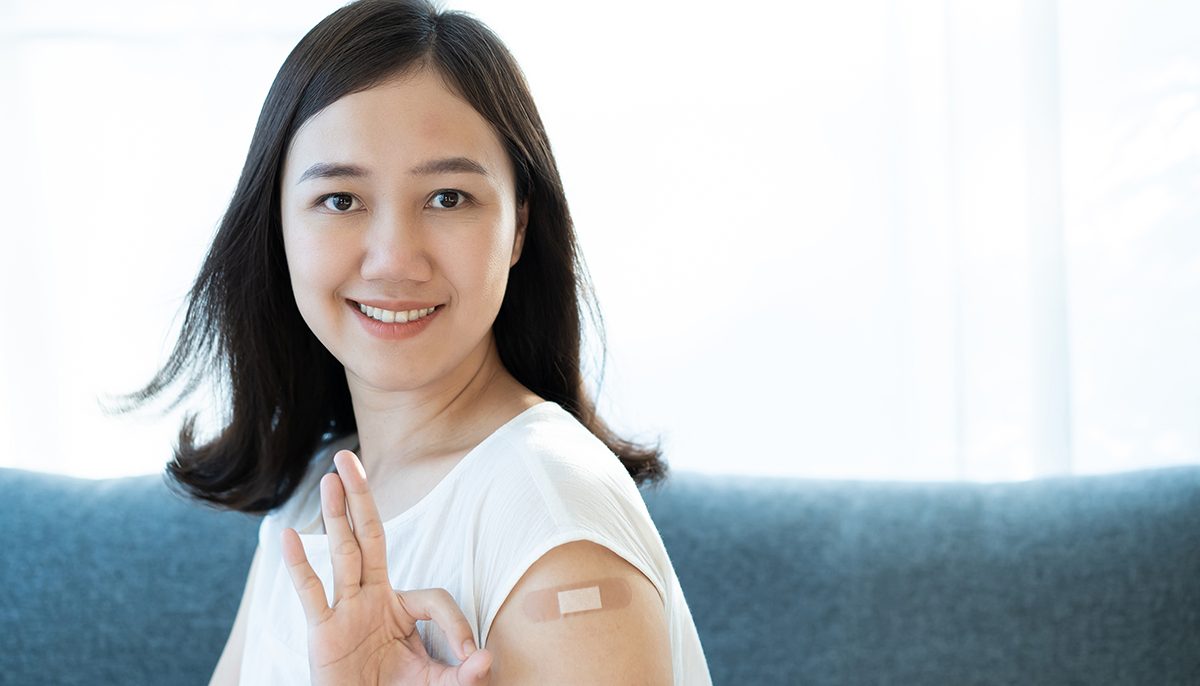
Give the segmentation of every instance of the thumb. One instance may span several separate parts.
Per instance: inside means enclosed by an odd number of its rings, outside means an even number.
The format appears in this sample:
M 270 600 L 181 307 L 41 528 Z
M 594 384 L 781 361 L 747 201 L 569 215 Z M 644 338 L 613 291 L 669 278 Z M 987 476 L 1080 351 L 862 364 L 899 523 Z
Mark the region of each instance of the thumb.
M 458 686 L 485 686 L 490 683 L 491 674 L 490 670 L 493 660 L 492 654 L 487 649 L 479 649 L 469 654 L 467 658 L 455 668 L 455 674 Z

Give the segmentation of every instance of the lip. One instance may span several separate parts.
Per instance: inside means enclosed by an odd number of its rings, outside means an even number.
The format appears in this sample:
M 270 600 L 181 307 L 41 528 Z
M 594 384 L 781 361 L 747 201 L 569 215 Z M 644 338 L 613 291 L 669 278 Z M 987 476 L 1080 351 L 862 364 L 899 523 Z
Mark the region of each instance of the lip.
M 360 304 L 392 311 L 406 311 L 430 308 L 443 304 L 435 302 L 405 301 L 381 300 L 355 300 L 347 299 L 348 302 L 355 306 Z
M 422 309 L 436 306 L 435 311 L 417 321 L 387 323 L 376 320 L 363 313 L 356 301 L 346 300 L 347 304 L 366 332 L 377 338 L 385 340 L 403 340 L 413 338 L 428 328 L 444 309 L 444 305 L 426 304 L 417 303 L 415 307 L 408 303 L 391 301 L 392 306 L 398 306 L 396 310 L 415 309 Z M 374 307 L 393 308 L 373 303 L 387 301 L 374 301 L 361 303 Z

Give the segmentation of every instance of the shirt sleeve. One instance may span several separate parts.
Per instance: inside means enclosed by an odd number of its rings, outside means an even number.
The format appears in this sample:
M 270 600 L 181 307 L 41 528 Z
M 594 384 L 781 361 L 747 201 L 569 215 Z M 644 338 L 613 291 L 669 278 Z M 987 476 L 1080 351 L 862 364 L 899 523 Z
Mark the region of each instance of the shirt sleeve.
M 534 461 L 515 478 L 504 478 L 506 488 L 492 490 L 485 506 L 490 512 L 479 520 L 484 523 L 476 550 L 479 623 L 481 646 L 485 646 L 492 625 L 502 605 L 529 567 L 553 548 L 575 541 L 589 541 L 607 548 L 643 573 L 654 585 L 665 605 L 667 580 L 653 552 L 655 546 L 646 536 L 657 535 L 637 487 L 614 455 L 608 454 L 599 458 L 611 460 L 619 471 L 606 468 L 592 469 L 571 461 Z

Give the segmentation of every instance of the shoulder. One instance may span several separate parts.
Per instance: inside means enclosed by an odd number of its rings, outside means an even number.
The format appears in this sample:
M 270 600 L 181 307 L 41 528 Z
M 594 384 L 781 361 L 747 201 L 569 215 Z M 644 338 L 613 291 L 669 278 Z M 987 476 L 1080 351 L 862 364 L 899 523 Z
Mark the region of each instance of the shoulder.
M 485 590 L 482 638 L 485 647 L 496 655 L 493 683 L 593 683 L 599 673 L 614 683 L 661 683 L 657 676 L 646 682 L 647 675 L 663 673 L 670 684 L 671 653 L 664 597 L 666 583 L 656 545 L 657 535 L 636 485 L 616 456 L 569 413 L 550 403 L 505 437 L 504 467 L 489 475 L 489 498 L 496 506 L 480 519 L 485 535 L 477 542 L 489 567 L 485 576 L 496 581 Z
M 481 500 L 492 516 L 483 520 L 501 536 L 496 540 L 512 541 L 511 526 L 518 521 L 526 531 L 536 531 L 541 524 L 552 529 L 541 533 L 557 535 L 567 531 L 587 530 L 614 536 L 619 533 L 611 530 L 615 523 L 634 517 L 641 519 L 645 506 L 637 487 L 615 454 L 571 415 L 553 402 L 537 407 L 496 444 L 494 453 L 488 456 L 488 466 L 475 477 L 488 485 Z
M 587 429 L 576 417 L 556 403 L 548 401 L 531 408 L 521 416 L 513 431 L 508 434 L 509 441 L 519 441 L 532 451 L 547 455 L 556 455 L 563 458 L 593 459 L 599 457 L 615 458 L 606 445 Z
M 579 540 L 554 547 L 529 567 L 507 598 L 496 617 L 485 647 L 494 654 L 492 684 L 542 683 L 647 684 L 672 684 L 669 626 L 663 602 L 654 584 L 633 565 L 606 547 L 591 541 Z
M 594 485 L 596 481 L 633 482 L 618 458 L 607 446 L 572 415 L 555 403 L 547 402 L 531 410 L 520 424 L 504 436 L 506 446 L 513 460 L 520 461 L 520 465 L 512 465 L 518 472 L 544 475 L 555 483 L 570 486 L 575 484 Z

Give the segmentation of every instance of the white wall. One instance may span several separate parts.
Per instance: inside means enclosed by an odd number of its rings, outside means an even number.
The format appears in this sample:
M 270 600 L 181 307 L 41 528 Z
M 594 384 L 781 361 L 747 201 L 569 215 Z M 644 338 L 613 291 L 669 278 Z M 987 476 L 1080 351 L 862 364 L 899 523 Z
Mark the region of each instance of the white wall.
M 1192 2 L 982 3 L 856 1 L 837 3 L 761 3 L 751 8 L 678 2 L 643 3 L 622 12 L 563 2 L 450 3 L 478 14 L 504 38 L 527 72 L 555 149 L 608 327 L 609 354 L 602 406 L 619 426 L 645 438 L 661 434 L 675 469 L 840 477 L 1013 479 L 1066 471 L 1086 473 L 1197 461 L 1200 452 L 1200 115 L 1200 11 Z M 0 227 L 0 465 L 103 477 L 161 470 L 180 416 L 113 419 L 99 413 L 96 396 L 135 389 L 161 364 L 179 322 L 174 318 L 236 181 L 259 107 L 277 68 L 304 31 L 339 3 L 257 2 L 250 14 L 237 4 L 30 2 L 0 3 L 0 184 L 12 191 Z

